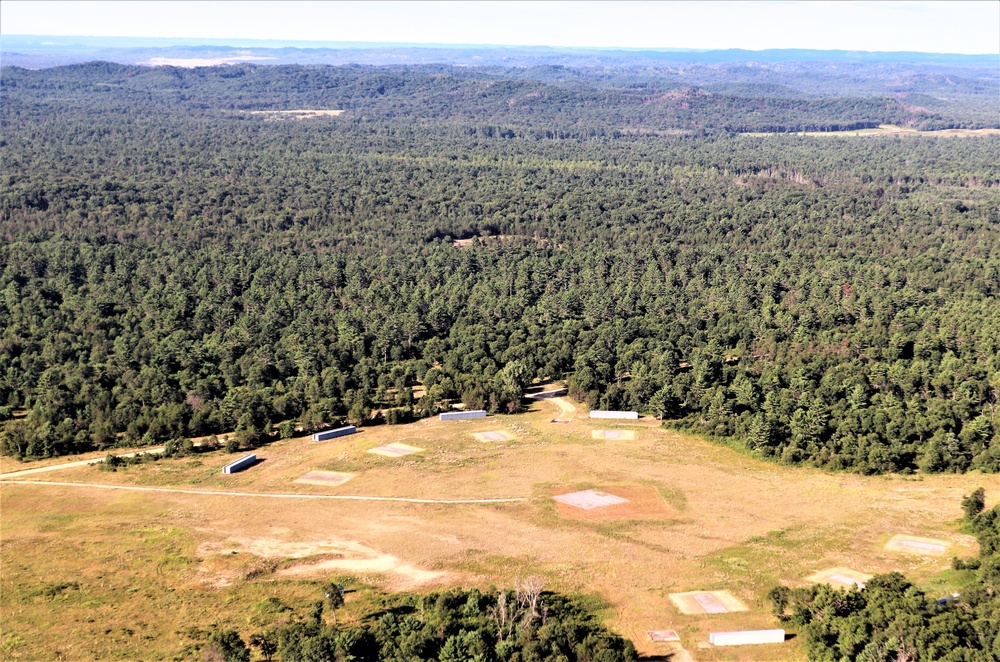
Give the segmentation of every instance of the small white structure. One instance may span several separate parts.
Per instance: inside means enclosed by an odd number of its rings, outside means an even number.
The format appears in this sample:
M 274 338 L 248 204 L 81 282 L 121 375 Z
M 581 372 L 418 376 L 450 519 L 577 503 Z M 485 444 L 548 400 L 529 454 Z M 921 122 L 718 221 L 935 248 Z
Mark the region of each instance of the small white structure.
M 486 417 L 487 413 L 485 410 L 473 410 L 469 411 L 460 411 L 441 413 L 439 416 L 439 420 L 443 421 L 448 420 L 473 419 L 482 418 Z
M 593 419 L 627 419 L 634 420 L 639 418 L 638 413 L 634 411 L 611 411 L 591 410 L 589 416 Z
M 719 646 L 725 646 L 755 644 L 762 644 L 783 643 L 785 640 L 785 631 L 782 629 L 775 629 L 771 630 L 762 630 L 740 631 L 710 633 L 709 640 L 712 645 Z
M 316 433 L 312 434 L 312 441 L 323 441 L 337 437 L 348 435 L 356 433 L 356 426 L 351 425 L 339 428 Z
M 256 463 L 257 459 L 255 454 L 249 454 L 239 459 L 224 466 L 222 470 L 222 474 L 232 474 L 248 468 Z

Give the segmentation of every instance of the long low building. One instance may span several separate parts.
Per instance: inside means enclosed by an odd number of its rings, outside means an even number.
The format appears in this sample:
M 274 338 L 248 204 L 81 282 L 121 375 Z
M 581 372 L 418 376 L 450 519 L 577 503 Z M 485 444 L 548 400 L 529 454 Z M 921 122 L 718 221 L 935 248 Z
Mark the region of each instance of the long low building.
M 474 419 L 486 417 L 487 413 L 485 410 L 472 410 L 470 411 L 460 411 L 441 413 L 438 419 L 444 421 L 447 420 Z
M 712 645 L 719 646 L 783 643 L 785 640 L 785 631 L 782 629 L 774 629 L 772 630 L 762 630 L 740 631 L 710 633 L 709 640 Z
M 312 434 L 312 441 L 323 441 L 338 437 L 356 433 L 356 426 L 351 425 L 343 427 Z
M 246 469 L 254 465 L 257 461 L 256 454 L 249 454 L 239 459 L 224 466 L 222 470 L 222 474 L 232 474 Z
M 610 411 L 592 410 L 590 413 L 590 418 L 595 419 L 627 419 L 634 420 L 639 418 L 638 413 L 634 411 Z

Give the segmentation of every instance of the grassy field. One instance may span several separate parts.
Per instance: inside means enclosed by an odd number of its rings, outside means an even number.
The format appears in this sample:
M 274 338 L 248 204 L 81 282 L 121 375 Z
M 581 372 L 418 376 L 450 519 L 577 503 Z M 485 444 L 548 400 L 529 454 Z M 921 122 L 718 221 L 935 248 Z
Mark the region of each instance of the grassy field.
M 950 592 L 960 578 L 948 570 L 950 557 L 975 554 L 974 540 L 958 533 L 961 496 L 982 485 L 990 498 L 1000 491 L 996 476 L 865 477 L 766 464 L 703 440 L 659 429 L 654 421 L 590 421 L 567 400 L 534 402 L 524 415 L 451 422 L 427 420 L 406 425 L 364 428 L 354 436 L 316 443 L 304 438 L 281 441 L 256 451 L 264 461 L 240 475 L 222 476 L 219 468 L 234 457 L 218 452 L 133 466 L 113 473 L 88 466 L 29 476 L 25 480 L 177 488 L 205 493 L 123 491 L 74 486 L 2 484 L 1 584 L 3 621 L 0 654 L 4 659 L 74 659 L 197 658 L 193 647 L 211 626 L 236 627 L 245 638 L 275 619 L 308 612 L 322 580 L 349 575 L 363 588 L 351 594 L 344 617 L 360 614 L 382 591 L 423 590 L 446 586 L 510 585 L 528 575 L 542 576 L 548 589 L 602 597 L 607 625 L 633 640 L 645 655 L 687 654 L 673 644 L 648 642 L 646 630 L 676 629 L 688 654 L 699 660 L 803 660 L 805 652 L 795 638 L 781 645 L 715 649 L 706 645 L 709 631 L 780 627 L 764 597 L 774 584 L 802 585 L 806 576 L 835 565 L 871 574 L 899 569 L 934 593 Z M 571 518 L 550 496 L 590 488 L 662 500 L 662 508 L 644 501 L 617 517 Z M 729 589 L 750 611 L 715 615 L 682 615 L 668 598 L 670 592 Z M 430 499 L 525 498 L 520 502 L 497 504 L 439 504 L 263 498 L 253 493 L 411 497 Z M 897 533 L 939 538 L 953 545 L 944 557 L 926 558 L 885 551 L 884 544 Z M 313 469 L 356 473 L 355 478 L 337 488 L 293 482 Z M 418 454 L 393 459 L 365 452 L 392 441 L 427 449 Z M 593 429 L 632 430 L 636 439 L 595 440 Z M 505 431 L 512 440 L 484 443 L 474 434 Z M 24 466 L 5 458 L 0 470 L 8 473 Z M 210 494 L 214 490 L 249 493 L 243 496 Z

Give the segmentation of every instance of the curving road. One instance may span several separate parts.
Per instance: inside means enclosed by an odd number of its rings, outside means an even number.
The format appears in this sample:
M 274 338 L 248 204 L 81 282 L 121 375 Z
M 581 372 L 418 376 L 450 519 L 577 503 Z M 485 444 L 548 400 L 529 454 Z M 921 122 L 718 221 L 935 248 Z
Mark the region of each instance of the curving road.
M 528 499 L 523 497 L 511 498 L 465 499 L 431 499 L 350 495 L 334 495 L 227 491 L 215 490 L 199 490 L 174 488 L 103 484 L 32 480 L 10 480 L 5 477 L 14 474 L 5 474 L 0 479 L 0 484 L 37 485 L 78 487 L 117 490 L 223 496 L 293 499 L 317 499 L 394 502 L 436 504 L 484 504 L 522 502 Z M 57 465 L 62 468 L 68 465 Z

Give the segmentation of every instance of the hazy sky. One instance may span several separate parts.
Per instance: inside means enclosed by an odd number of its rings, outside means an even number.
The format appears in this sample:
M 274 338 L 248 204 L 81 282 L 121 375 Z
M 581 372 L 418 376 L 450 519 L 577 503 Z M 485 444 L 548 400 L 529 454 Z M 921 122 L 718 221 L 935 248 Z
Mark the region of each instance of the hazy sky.
M 822 2 L 818 1 L 612 2 L 203 2 L 40 2 L 4 0 L 0 4 L 0 30 L 5 34 L 352 41 L 614 47 L 697 48 L 796 48 L 967 53 L 1000 53 L 1000 3 L 995 0 L 952 2 Z

